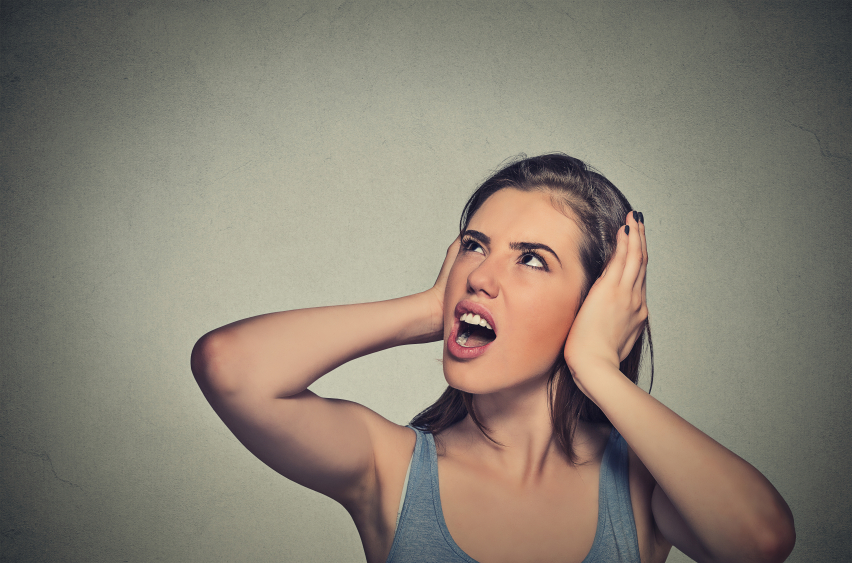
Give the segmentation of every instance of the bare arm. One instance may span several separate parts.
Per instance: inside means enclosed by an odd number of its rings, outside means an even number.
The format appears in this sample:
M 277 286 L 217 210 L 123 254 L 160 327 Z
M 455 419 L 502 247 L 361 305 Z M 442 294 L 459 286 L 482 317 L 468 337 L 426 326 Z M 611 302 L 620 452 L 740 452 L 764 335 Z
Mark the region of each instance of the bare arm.
M 620 231 L 617 251 L 605 273 L 595 284 L 577 316 L 566 344 L 566 360 L 579 388 L 601 408 L 657 482 L 652 501 L 654 520 L 663 536 L 682 551 L 699 562 L 780 562 L 787 558 L 795 542 L 792 514 L 780 494 L 759 471 L 690 424 L 632 383 L 619 372 L 619 363 L 631 349 L 647 316 L 645 297 L 645 275 L 647 252 L 644 237 L 644 225 L 629 217 L 630 235 Z
M 320 398 L 306 389 L 318 378 L 346 362 L 363 355 L 398 345 L 433 341 L 442 338 L 442 305 L 444 284 L 458 245 L 453 244 L 435 286 L 424 293 L 383 302 L 308 309 L 268 314 L 239 321 L 210 332 L 199 340 L 192 353 L 192 370 L 207 400 L 237 438 L 262 461 L 289 479 L 329 496 L 345 504 L 357 501 L 375 481 L 376 462 L 384 451 L 413 440 L 409 431 L 354 403 Z

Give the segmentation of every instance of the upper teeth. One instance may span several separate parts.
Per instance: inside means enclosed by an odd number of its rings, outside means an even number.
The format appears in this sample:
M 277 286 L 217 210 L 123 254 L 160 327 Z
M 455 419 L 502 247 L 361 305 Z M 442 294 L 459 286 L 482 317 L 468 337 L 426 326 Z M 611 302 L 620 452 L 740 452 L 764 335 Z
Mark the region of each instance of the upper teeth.
M 493 330 L 492 326 L 483 318 L 479 316 L 481 315 L 470 313 L 464 313 L 460 318 L 461 321 L 469 324 L 482 326 L 488 329 Z

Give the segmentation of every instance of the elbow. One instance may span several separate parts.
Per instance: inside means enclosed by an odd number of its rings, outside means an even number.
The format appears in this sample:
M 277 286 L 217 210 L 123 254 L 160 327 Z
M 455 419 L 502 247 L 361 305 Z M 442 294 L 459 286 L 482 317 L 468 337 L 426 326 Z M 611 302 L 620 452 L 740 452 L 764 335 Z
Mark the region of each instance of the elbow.
M 760 563 L 780 563 L 786 560 L 792 552 L 795 545 L 796 537 L 792 514 L 784 502 L 783 506 L 779 506 L 775 514 L 762 520 L 752 526 L 750 535 L 753 555 L 747 559 Z
M 235 345 L 231 336 L 218 330 L 214 330 L 201 337 L 194 346 L 191 355 L 191 370 L 199 386 L 208 398 L 212 394 L 218 396 L 231 395 L 237 391 L 239 378 L 235 366 L 237 366 Z
M 771 525 L 767 525 L 759 536 L 757 543 L 758 550 L 760 557 L 759 561 L 763 563 L 780 563 L 786 560 L 792 552 L 795 545 L 796 537 L 795 529 L 793 523 L 792 515 L 788 513 L 775 522 Z
M 773 501 L 763 505 L 757 513 L 745 507 L 740 507 L 736 514 L 732 514 L 727 517 L 728 531 L 711 544 L 705 544 L 705 557 L 696 560 L 711 562 L 770 563 L 782 563 L 789 557 L 795 545 L 796 537 L 792 514 L 784 501 L 779 496 Z

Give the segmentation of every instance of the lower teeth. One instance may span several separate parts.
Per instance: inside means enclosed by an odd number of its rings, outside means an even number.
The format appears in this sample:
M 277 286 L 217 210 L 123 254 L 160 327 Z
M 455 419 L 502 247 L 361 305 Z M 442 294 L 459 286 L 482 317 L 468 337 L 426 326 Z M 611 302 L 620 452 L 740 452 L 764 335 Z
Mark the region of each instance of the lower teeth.
M 467 330 L 458 334 L 456 341 L 460 346 L 464 346 L 466 343 L 468 339 L 470 334 Z

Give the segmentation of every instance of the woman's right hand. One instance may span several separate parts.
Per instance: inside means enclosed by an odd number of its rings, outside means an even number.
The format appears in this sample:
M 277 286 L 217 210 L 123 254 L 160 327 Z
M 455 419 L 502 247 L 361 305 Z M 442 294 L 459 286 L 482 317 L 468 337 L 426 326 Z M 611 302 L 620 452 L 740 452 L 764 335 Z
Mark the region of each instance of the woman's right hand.
M 459 251 L 461 242 L 458 236 L 447 249 L 446 255 L 438 276 L 433 287 L 426 291 L 422 294 L 428 303 L 429 309 L 428 320 L 429 326 L 428 330 L 429 336 L 426 341 L 435 341 L 443 339 L 443 332 L 444 296 L 448 277 Z

